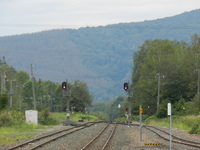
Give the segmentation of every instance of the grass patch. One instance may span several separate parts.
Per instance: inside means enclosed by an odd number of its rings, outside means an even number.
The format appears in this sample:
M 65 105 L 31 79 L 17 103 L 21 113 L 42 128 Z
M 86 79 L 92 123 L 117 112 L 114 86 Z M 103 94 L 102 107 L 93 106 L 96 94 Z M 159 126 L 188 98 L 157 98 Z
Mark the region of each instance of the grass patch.
M 172 126 L 173 128 L 177 128 L 180 129 L 185 130 L 192 134 L 200 134 L 200 116 L 173 116 L 172 119 Z M 151 118 L 147 118 L 145 122 L 146 124 L 151 125 L 160 126 L 164 126 L 169 128 L 170 124 L 169 116 L 168 118 L 160 119 L 159 119 L 155 117 L 149 117 Z
M 34 133 L 25 132 L 23 133 L 19 132 L 21 133 L 18 132 L 17 133 L 13 133 L 7 134 L 9 133 L 5 134 L 0 134 L 0 145 L 5 145 L 10 144 L 23 140 L 34 136 Z
M 33 124 L 29 124 L 25 123 L 25 116 L 23 112 L 11 111 L 0 112 L 0 145 L 5 145 L 13 143 L 26 139 L 33 137 L 37 131 L 38 132 L 41 129 L 45 129 L 51 127 L 39 124 L 37 125 Z M 39 120 L 47 125 L 51 124 L 49 125 L 59 124 L 59 120 L 61 122 L 64 120 L 66 120 L 66 113 L 51 113 L 47 111 L 44 111 L 39 113 Z M 81 120 L 88 121 L 93 121 L 98 120 L 98 118 L 94 116 L 90 115 L 85 115 L 81 113 L 75 113 L 69 117 L 71 118 L 69 119 L 76 121 Z
M 4 145 L 14 143 L 34 136 L 36 131 L 39 129 L 44 129 L 48 127 L 41 125 L 28 124 L 24 123 L 23 124 L 15 126 L 9 127 L 1 127 L 0 130 L 0 145 Z

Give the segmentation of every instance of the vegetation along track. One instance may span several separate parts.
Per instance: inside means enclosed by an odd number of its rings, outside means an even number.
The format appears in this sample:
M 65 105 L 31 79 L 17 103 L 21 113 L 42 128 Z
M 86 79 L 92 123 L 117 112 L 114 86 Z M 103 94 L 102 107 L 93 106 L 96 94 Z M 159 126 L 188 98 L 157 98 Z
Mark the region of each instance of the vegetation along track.
M 172 136 L 172 140 L 173 138 L 172 142 L 175 143 L 188 146 L 190 147 L 199 148 L 200 150 L 200 141 L 193 141 L 189 140 L 173 135 Z M 167 141 L 171 141 L 169 139 L 170 133 L 164 130 L 154 126 L 144 126 L 145 128 L 151 131 L 157 135 L 161 138 Z
M 52 133 L 50 133 L 46 135 L 29 140 L 13 147 L 7 149 L 10 150 L 14 150 L 21 149 L 19 150 L 26 149 L 33 150 L 37 149 L 42 146 L 52 142 L 52 141 L 56 141 L 55 140 L 71 134 L 78 131 L 91 126 L 95 124 L 96 123 L 100 123 L 98 122 L 89 122 L 87 123 L 73 127 L 67 129 L 63 129 Z
M 111 140 L 114 133 L 116 129 L 117 125 L 118 124 L 114 124 L 108 123 L 93 139 L 90 139 L 92 140 L 88 142 L 81 150 L 88 150 L 92 149 L 90 150 L 98 149 L 105 150 L 108 145 L 109 141 Z

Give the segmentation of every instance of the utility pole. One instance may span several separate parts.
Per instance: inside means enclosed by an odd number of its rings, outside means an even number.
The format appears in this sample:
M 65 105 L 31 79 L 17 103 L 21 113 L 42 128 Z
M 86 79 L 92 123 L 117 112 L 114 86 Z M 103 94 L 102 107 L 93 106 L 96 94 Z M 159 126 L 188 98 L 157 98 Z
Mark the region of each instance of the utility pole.
M 12 85 L 13 81 L 16 81 L 14 80 L 10 79 L 12 80 L 6 80 L 10 82 L 10 107 L 11 109 L 13 105 L 13 101 L 12 97 L 14 93 L 13 87 L 13 83 Z
M 157 73 L 156 75 L 158 79 L 158 85 L 157 98 L 157 111 L 160 103 L 160 73 Z
M 34 83 L 34 79 L 32 67 L 32 63 L 30 66 L 31 70 L 32 84 L 32 88 L 33 98 L 34 110 L 36 110 L 36 103 L 35 94 Z
M 39 91 L 38 95 L 39 95 L 40 106 L 41 108 L 39 109 L 43 110 L 43 92 L 41 91 L 43 91 L 41 83 L 41 79 L 39 77 Z
M 31 80 L 29 78 L 29 80 L 22 84 L 18 84 L 17 87 L 19 87 L 20 95 L 19 108 L 21 110 L 22 96 L 23 87 Z
M 49 87 L 50 89 L 50 109 L 52 113 L 53 111 L 53 104 L 52 91 L 52 85 L 51 83 Z
M 200 104 L 199 95 L 200 97 L 199 93 L 200 95 L 199 91 L 200 93 L 200 69 L 196 69 L 198 70 L 194 70 L 198 72 L 198 76 L 197 85 L 197 101 L 198 105 Z M 200 111 L 200 108 L 198 106 L 199 109 Z
M 3 92 L 3 89 L 6 89 L 6 84 L 5 79 L 6 79 L 5 66 L 2 67 L 1 78 L 1 92 Z
M 20 90 L 20 96 L 19 109 L 21 110 L 22 97 L 22 90 L 23 86 L 21 85 L 19 86 Z
M 1 74 L 1 92 L 3 93 L 4 92 L 3 89 L 6 89 L 6 80 L 5 82 L 6 78 L 6 76 L 5 69 L 8 67 L 5 66 L 6 62 L 5 60 L 5 56 L 3 56 L 3 58 L 2 65 L 3 63 Z
M 197 94 L 199 94 L 200 90 L 200 69 L 195 70 L 198 72 L 198 76 L 197 87 L 198 87 L 197 90 Z

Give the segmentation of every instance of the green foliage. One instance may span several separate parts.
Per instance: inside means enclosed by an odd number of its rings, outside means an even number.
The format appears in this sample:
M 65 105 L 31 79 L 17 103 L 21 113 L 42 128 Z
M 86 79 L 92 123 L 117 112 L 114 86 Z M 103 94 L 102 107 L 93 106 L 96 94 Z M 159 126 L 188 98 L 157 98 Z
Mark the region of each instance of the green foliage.
M 4 110 L 7 106 L 9 101 L 8 98 L 8 96 L 6 95 L 0 95 L 0 111 Z
M 39 113 L 39 119 L 38 119 L 41 124 L 48 125 L 54 125 L 59 124 L 59 120 L 58 120 L 52 115 L 48 109 L 44 109 L 43 111 Z
M 198 124 L 194 124 L 192 127 L 192 129 L 188 132 L 191 134 L 200 134 L 200 121 Z
M 186 116 L 188 117 L 184 117 L 183 121 L 182 119 L 183 124 L 186 124 L 187 125 L 189 129 L 189 133 L 194 134 L 200 134 L 200 116 Z
M 92 112 L 91 115 L 95 116 L 100 120 L 108 120 L 108 116 L 105 112 L 97 111 L 96 112 Z
M 13 125 L 13 121 L 11 117 L 12 116 L 7 115 L 7 113 L 2 113 L 0 117 L 0 126 L 12 126 Z
M 119 96 L 115 99 L 113 99 L 109 101 L 105 102 L 94 102 L 92 107 L 90 108 L 93 114 L 94 114 L 100 118 L 102 120 L 107 120 L 111 121 L 112 120 L 116 120 L 118 118 L 123 116 L 124 118 L 124 111 L 127 106 L 127 104 L 125 100 L 126 100 L 126 97 L 124 96 Z M 118 108 L 119 103 L 121 106 L 121 108 Z
M 0 65 L 6 65 L 6 71 L 8 75 L 9 79 L 12 79 L 12 90 L 10 84 L 6 85 L 6 89 L 1 89 L 0 102 L 0 111 L 4 110 L 5 109 L 22 110 L 26 110 L 33 109 L 33 100 L 32 85 L 32 81 L 27 73 L 23 71 L 15 71 L 13 67 L 10 67 L 6 64 L 1 64 L 0 62 Z M 36 106 L 38 111 L 42 111 L 44 108 L 48 108 L 51 112 L 66 110 L 65 105 L 66 107 L 66 101 L 63 101 L 63 95 L 62 90 L 59 83 L 54 82 L 50 81 L 42 81 L 40 78 L 38 81 L 34 78 L 35 95 L 37 106 Z M 86 83 L 78 80 L 72 84 L 68 83 L 69 87 L 68 91 L 71 95 L 70 99 L 71 103 L 72 106 L 76 107 L 75 111 L 84 111 L 86 106 L 87 107 L 91 104 L 92 100 L 92 96 L 89 91 Z M 12 108 L 8 107 L 9 101 L 10 92 L 8 91 L 13 91 L 12 98 Z
M 175 114 L 180 115 L 198 115 L 200 112 L 198 105 L 199 107 L 200 105 L 199 106 L 198 94 L 196 94 L 192 100 L 187 102 L 183 99 L 181 99 L 175 103 Z
M 55 112 L 51 113 L 53 114 L 56 119 L 57 117 L 57 120 L 61 121 L 66 120 L 66 112 Z
M 181 99 L 175 103 L 175 108 L 174 106 L 175 111 L 174 109 L 175 114 L 180 115 L 186 115 L 186 110 L 185 112 L 186 106 L 185 107 L 186 103 L 184 99 L 183 98 Z
M 172 118 L 173 128 L 177 128 L 181 129 L 186 130 L 190 133 L 193 134 L 200 134 L 200 125 L 199 127 L 200 123 L 200 116 L 177 116 L 173 115 Z M 167 118 L 161 118 L 161 119 L 154 116 L 147 118 L 145 122 L 145 123 L 149 125 L 164 126 L 169 127 L 169 117 Z
M 165 105 L 161 105 L 161 107 L 160 105 L 156 114 L 156 117 L 160 118 L 164 118 L 167 117 L 167 111 L 166 107 L 168 106 Z
M 74 111 L 78 112 L 79 111 L 84 112 L 86 107 L 91 105 L 92 101 L 92 95 L 90 94 L 86 83 L 78 80 L 77 79 L 71 87 L 71 96 L 69 97 L 70 103 L 71 106 L 75 108 Z
M 23 113 L 19 111 L 2 111 L 0 114 L 0 127 L 8 127 L 12 126 L 19 125 L 25 122 L 25 117 L 24 113 Z
M 98 117 L 91 114 L 91 115 L 86 114 L 82 114 L 78 117 L 82 119 L 80 120 L 91 121 L 95 121 L 100 120 Z
M 200 41 L 200 37 L 195 34 L 192 38 L 192 45 L 183 42 L 164 40 L 148 40 L 140 47 L 139 51 L 134 54 L 134 64 L 132 78 L 133 88 L 133 98 L 132 98 L 135 102 L 136 106 L 142 105 L 145 109 L 149 108 L 148 115 L 156 114 L 157 117 L 161 118 L 166 117 L 166 101 L 171 102 L 174 107 L 172 112 L 179 115 L 190 114 L 199 114 L 200 110 L 200 103 L 200 99 L 198 95 L 195 96 L 196 91 L 197 87 L 196 83 L 197 81 L 197 75 L 194 71 L 200 66 L 199 59 L 196 55 L 199 53 Z M 158 109 L 156 109 L 157 103 L 158 90 L 158 86 L 160 86 L 160 105 Z M 160 80 L 158 80 L 158 73 L 160 76 Z
M 34 132 L 38 130 L 39 129 L 45 129 L 45 127 L 41 125 L 29 124 L 28 124 L 24 122 L 22 122 L 22 123 L 10 126 L 11 127 L 6 126 L 0 127 L 0 145 L 4 145 L 18 142 L 19 141 L 30 138 L 34 136 Z
M 70 119 L 76 121 L 82 120 L 85 121 L 93 121 L 102 120 L 99 118 L 97 118 L 99 117 L 93 114 L 94 113 L 84 114 L 80 112 L 75 112 L 71 115 Z
M 17 79 L 17 84 L 21 86 L 24 86 L 22 85 L 26 84 L 27 80 L 28 82 L 30 78 L 28 74 L 29 73 L 19 70 L 21 71 L 16 72 L 15 77 L 16 81 Z

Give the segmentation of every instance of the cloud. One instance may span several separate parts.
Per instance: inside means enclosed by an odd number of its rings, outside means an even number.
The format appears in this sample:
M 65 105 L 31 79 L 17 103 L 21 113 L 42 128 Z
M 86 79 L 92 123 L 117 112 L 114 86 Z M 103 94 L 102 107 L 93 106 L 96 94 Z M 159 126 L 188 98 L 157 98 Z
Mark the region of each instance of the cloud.
M 0 7 L 0 16 L 1 20 L 0 27 L 2 28 L 3 24 L 9 24 L 14 28 L 15 24 L 28 25 L 32 24 L 40 25 L 42 29 L 50 29 L 41 25 L 42 24 L 49 25 L 49 26 L 56 25 L 74 26 L 75 27 L 79 26 L 92 25 L 103 25 L 115 23 L 126 22 L 132 22 L 155 19 L 174 15 L 195 9 L 197 9 L 200 5 L 200 0 L 189 0 L 191 1 L 181 0 L 8 0 L 2 0 Z M 30 25 L 28 30 L 31 30 Z M 19 30 L 19 26 L 18 28 L 15 30 Z

